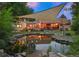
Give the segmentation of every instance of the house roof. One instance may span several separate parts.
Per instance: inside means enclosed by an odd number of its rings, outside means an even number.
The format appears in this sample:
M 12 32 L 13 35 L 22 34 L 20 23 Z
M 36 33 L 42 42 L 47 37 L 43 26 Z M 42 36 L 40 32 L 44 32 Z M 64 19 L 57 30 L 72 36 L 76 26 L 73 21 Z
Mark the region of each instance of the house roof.
M 28 15 L 18 16 L 18 18 L 33 18 L 37 20 L 35 21 L 51 21 L 58 20 L 58 18 L 56 18 L 56 17 L 64 6 L 64 4 L 62 5 L 60 5 L 56 7 L 48 9 L 49 10 L 45 10 L 41 12 L 30 14 Z

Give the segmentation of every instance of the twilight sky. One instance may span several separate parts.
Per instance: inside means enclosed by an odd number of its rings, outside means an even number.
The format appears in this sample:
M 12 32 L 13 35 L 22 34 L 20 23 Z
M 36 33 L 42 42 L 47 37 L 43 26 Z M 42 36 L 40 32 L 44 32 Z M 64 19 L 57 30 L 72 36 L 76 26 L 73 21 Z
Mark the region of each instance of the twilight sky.
M 64 4 L 64 2 L 28 2 L 27 5 L 28 6 L 33 9 L 35 13 L 41 11 L 54 7 L 55 7 L 61 4 Z M 65 5 L 65 6 L 58 15 L 57 18 L 59 18 L 63 13 L 69 21 L 70 19 L 71 21 L 72 17 L 71 12 L 73 11 L 69 10 L 65 11 L 64 10 L 66 7 L 67 9 L 72 7 L 70 6 L 74 3 L 70 2 Z

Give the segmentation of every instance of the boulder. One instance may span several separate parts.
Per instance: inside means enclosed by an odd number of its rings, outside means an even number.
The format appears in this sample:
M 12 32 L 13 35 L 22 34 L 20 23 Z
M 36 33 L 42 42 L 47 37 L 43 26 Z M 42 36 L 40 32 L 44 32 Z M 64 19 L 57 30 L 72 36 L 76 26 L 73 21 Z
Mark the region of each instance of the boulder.
M 15 54 L 15 57 L 22 57 L 21 54 L 22 53 L 19 53 Z
M 42 56 L 47 56 L 47 52 L 46 51 L 42 51 Z
M 0 53 L 4 53 L 4 50 L 2 49 L 0 49 Z
M 0 57 L 9 57 L 9 56 L 6 52 L 5 54 L 3 49 L 0 49 Z
M 26 52 L 22 52 L 21 55 L 21 56 L 25 57 L 26 56 Z

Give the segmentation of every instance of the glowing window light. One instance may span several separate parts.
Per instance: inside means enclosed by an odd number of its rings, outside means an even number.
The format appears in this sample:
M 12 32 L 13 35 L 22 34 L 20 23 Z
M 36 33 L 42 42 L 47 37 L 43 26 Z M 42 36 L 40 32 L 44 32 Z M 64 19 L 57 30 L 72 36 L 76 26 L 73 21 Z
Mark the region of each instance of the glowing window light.
M 32 27 L 31 23 L 29 26 Z
M 37 36 L 40 38 L 41 38 L 41 36 Z
M 57 26 L 58 24 L 59 23 L 54 24 Z
M 40 25 L 41 25 L 41 23 L 37 24 Z

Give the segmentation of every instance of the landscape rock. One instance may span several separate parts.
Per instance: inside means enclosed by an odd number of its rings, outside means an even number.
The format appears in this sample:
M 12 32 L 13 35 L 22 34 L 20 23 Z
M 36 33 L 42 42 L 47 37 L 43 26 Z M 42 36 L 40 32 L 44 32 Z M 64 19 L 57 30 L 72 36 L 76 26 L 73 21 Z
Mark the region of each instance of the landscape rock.
M 26 52 L 22 52 L 21 54 L 24 58 L 26 56 Z

